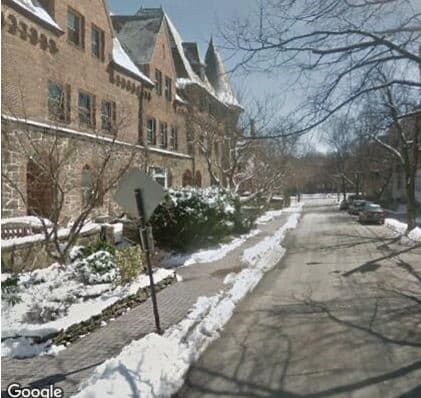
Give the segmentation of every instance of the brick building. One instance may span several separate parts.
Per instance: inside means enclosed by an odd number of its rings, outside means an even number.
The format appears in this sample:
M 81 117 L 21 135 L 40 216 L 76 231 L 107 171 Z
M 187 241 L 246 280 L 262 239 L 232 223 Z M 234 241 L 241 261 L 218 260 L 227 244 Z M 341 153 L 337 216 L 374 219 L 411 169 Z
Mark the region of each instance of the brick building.
M 156 146 L 173 148 L 174 136 L 178 137 L 179 142 L 192 158 L 192 166 L 183 171 L 181 185 L 189 185 L 206 186 L 216 182 L 212 178 L 212 174 L 221 179 L 220 167 L 229 154 L 224 153 L 224 139 L 228 139 L 235 130 L 242 110 L 235 97 L 229 84 L 221 58 L 211 40 L 206 55 L 205 62 L 201 61 L 197 43 L 184 42 L 171 20 L 162 8 L 141 8 L 135 15 L 125 16 L 111 16 L 119 39 L 136 64 L 155 84 L 155 89 L 152 95 L 152 99 L 145 104 L 145 117 L 146 143 L 149 148 Z M 169 110 L 169 100 L 174 97 L 174 108 Z M 164 131 L 167 125 L 170 139 L 166 141 Z M 182 114 L 182 119 L 177 116 L 178 112 Z
M 2 139 L 2 170 L 7 179 L 2 178 L 2 215 L 8 217 L 28 214 L 32 211 L 47 217 L 53 199 L 50 187 L 38 177 L 42 174 L 32 160 L 37 148 L 47 148 L 54 143 L 64 150 L 75 147 L 71 154 L 71 166 L 66 167 L 60 175 L 68 187 L 63 214 L 70 217 L 83 205 L 95 163 L 107 147 L 115 162 L 110 170 L 129 160 L 150 173 L 155 179 L 167 187 L 186 185 L 208 185 L 212 182 L 210 176 L 210 158 L 223 162 L 222 142 L 236 126 L 241 109 L 234 97 L 224 74 L 220 74 L 223 66 L 212 42 L 208 50 L 210 63 L 207 67 L 200 61 L 196 43 L 184 43 L 163 9 L 141 9 L 135 16 L 111 18 L 104 0 L 79 1 L 73 0 L 5 0 L 2 5 Z M 97 213 L 106 214 L 118 211 L 110 193 L 98 200 Z M 209 134 L 210 125 L 220 138 L 210 145 L 215 149 L 211 156 L 204 156 L 203 145 L 204 135 Z M 136 39 L 129 41 L 130 33 Z

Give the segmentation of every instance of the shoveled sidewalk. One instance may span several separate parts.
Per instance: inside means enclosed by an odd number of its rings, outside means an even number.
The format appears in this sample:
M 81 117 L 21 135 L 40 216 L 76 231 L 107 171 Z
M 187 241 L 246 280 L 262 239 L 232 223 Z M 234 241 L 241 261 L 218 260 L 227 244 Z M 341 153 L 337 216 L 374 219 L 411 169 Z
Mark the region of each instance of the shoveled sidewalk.
M 17 382 L 24 386 L 38 387 L 47 386 L 53 384 L 64 389 L 65 397 L 69 397 L 78 391 L 79 384 L 88 378 L 93 370 L 104 361 L 119 354 L 123 347 L 149 333 L 154 331 L 154 322 L 152 314 L 151 302 L 148 300 L 140 305 L 101 328 L 72 344 L 65 350 L 60 352 L 55 356 L 44 356 L 26 359 L 19 359 L 7 358 L 2 359 L 2 397 L 7 396 L 4 391 L 11 382 Z M 182 280 L 158 293 L 158 302 L 162 327 L 164 330 L 183 319 L 200 296 L 212 296 L 224 288 L 223 280 L 225 276 L 231 272 L 239 272 L 243 265 L 241 259 L 245 249 L 252 247 L 267 236 L 271 235 L 285 223 L 289 213 L 282 213 L 282 215 L 265 224 L 258 225 L 260 233 L 247 239 L 243 244 L 227 254 L 223 259 L 214 262 L 197 264 L 178 269 L 177 274 L 181 276 Z

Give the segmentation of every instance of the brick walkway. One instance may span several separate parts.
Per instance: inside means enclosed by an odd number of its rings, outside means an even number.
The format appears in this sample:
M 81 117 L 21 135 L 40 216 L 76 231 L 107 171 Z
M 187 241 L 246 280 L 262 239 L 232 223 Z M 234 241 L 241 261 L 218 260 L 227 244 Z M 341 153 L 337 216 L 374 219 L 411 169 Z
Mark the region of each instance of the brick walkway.
M 95 367 L 110 358 L 117 356 L 125 346 L 147 334 L 154 331 L 154 320 L 152 315 L 151 302 L 148 300 L 140 305 L 94 332 L 79 340 L 55 356 L 45 356 L 26 359 L 19 359 L 3 358 L 2 363 L 2 387 L 4 391 L 10 382 L 18 382 L 25 386 L 39 387 L 54 384 L 65 391 L 65 398 L 77 392 L 79 384 L 88 378 Z M 215 262 L 194 265 L 180 269 L 176 272 L 183 277 L 183 281 L 174 284 L 158 293 L 158 302 L 160 314 L 161 325 L 164 330 L 183 319 L 198 297 L 214 295 L 224 288 L 223 279 L 230 272 L 238 272 L 242 265 L 241 260 L 242 254 L 245 249 L 254 245 L 266 236 L 273 234 L 285 221 L 289 214 L 285 214 L 267 224 L 257 226 L 262 232 L 249 239 L 222 259 Z M 2 390 L 2 397 L 8 396 Z

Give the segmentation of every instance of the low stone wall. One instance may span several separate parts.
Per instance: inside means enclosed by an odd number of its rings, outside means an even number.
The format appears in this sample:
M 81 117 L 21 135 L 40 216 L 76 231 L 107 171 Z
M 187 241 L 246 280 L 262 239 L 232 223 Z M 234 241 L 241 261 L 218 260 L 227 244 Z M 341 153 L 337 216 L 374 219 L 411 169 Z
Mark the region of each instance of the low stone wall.
M 32 271 L 36 269 L 46 268 L 51 265 L 53 261 L 47 253 L 45 241 L 41 239 L 34 242 L 26 242 L 18 243 L 12 246 L 2 247 L 1 250 L 1 258 L 2 272 L 8 272 L 12 273 Z M 91 231 L 82 232 L 77 242 L 78 245 L 88 245 L 95 242 L 100 239 L 101 230 L 99 228 Z M 66 239 L 64 236 L 63 241 Z

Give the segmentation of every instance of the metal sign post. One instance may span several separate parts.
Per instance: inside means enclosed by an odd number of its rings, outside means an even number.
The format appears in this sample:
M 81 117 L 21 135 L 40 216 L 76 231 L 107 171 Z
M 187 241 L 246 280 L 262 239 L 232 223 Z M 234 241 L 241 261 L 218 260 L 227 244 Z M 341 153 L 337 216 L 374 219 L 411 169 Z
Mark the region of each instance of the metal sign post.
M 135 189 L 135 194 L 137 207 L 138 211 L 139 221 L 139 233 L 146 259 L 147 266 L 149 277 L 154 317 L 155 321 L 156 331 L 158 334 L 162 334 L 160 323 L 156 294 L 151 263 L 150 259 L 150 255 L 149 238 L 145 221 L 144 212 L 142 193 L 142 189 Z
M 139 218 L 139 232 L 146 260 L 150 283 L 151 293 L 156 329 L 157 333 L 161 334 L 160 324 L 156 294 L 150 258 L 150 252 L 153 246 L 151 228 L 145 227 L 156 208 L 165 196 L 164 188 L 146 174 L 138 169 L 134 168 L 127 171 L 120 180 L 114 197 L 117 203 L 133 218 Z

